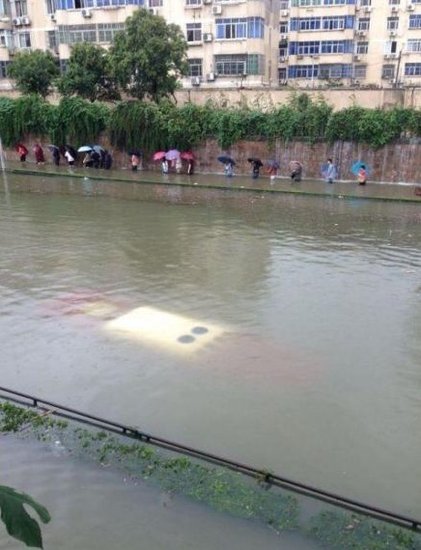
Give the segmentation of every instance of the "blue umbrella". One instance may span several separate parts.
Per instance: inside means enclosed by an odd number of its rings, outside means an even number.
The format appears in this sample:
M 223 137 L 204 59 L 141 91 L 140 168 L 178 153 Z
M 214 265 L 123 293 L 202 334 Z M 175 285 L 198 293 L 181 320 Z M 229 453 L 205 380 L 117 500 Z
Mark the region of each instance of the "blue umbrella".
M 224 164 L 229 164 L 234 165 L 236 164 L 234 160 L 230 157 L 226 155 L 221 155 L 217 157 L 217 159 L 218 161 Z
M 371 171 L 371 169 L 365 162 L 361 161 L 357 161 L 353 163 L 351 167 L 351 171 L 355 176 L 356 174 L 357 177 L 358 173 L 362 167 L 366 167 L 365 168 L 367 175 L 370 175 Z

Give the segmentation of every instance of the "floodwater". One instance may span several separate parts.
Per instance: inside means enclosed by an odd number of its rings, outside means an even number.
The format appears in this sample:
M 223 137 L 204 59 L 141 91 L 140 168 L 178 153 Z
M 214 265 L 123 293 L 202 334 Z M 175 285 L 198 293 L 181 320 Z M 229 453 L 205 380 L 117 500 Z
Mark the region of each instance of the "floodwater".
M 253 550 L 259 546 L 269 550 L 282 549 L 313 550 L 320 547 L 297 534 L 283 533 L 279 534 L 256 522 L 236 519 L 174 496 L 167 495 L 141 481 L 132 479 L 112 470 L 102 469 L 79 460 L 66 458 L 55 445 L 48 447 L 26 441 L 19 441 L 9 436 L 1 436 L 0 466 L 2 483 L 29 494 L 48 509 L 52 518 L 50 523 L 42 526 L 45 549 L 76 550 L 132 550 L 136 549 L 155 550 L 217 550 L 224 548 L 236 550 Z M 24 545 L 8 536 L 2 526 L 0 533 L 0 550 L 20 550 Z
M 9 193 L 0 194 L 0 325 L 2 385 L 136 426 L 152 433 L 266 469 L 291 478 L 402 513 L 421 517 L 421 205 L 282 195 L 278 196 L 154 186 L 140 191 L 127 186 L 127 196 L 145 200 L 122 200 L 120 183 L 107 183 L 107 193 L 121 198 L 95 196 L 90 182 L 76 181 L 33 178 L 35 193 L 12 192 L 27 185 L 28 176 L 8 176 Z M 41 193 L 55 186 L 64 194 Z

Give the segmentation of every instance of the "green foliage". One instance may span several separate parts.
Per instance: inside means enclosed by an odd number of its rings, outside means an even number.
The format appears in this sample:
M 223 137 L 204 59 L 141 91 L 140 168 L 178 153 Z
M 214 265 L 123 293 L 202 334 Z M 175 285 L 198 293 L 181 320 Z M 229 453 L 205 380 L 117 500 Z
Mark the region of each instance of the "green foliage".
M 141 8 L 126 20 L 126 30 L 117 33 L 110 51 L 110 61 L 114 76 L 123 90 L 133 97 L 139 99 L 147 98 L 157 102 L 161 99 L 173 95 L 178 85 L 178 80 L 181 75 L 186 74 L 187 68 L 186 54 L 187 46 L 183 33 L 177 25 L 167 24 L 163 17 L 151 14 L 148 10 Z
M 57 82 L 57 86 L 60 93 L 66 96 L 74 94 L 91 101 L 100 100 L 112 100 L 119 99 L 119 94 L 116 88 L 115 83 L 111 76 L 108 52 L 102 47 L 92 43 L 86 42 L 75 44 L 72 48 L 66 72 Z
M 31 134 L 40 137 L 48 137 L 50 141 L 59 145 L 69 142 L 78 145 L 95 142 L 102 132 L 108 132 L 112 143 L 121 149 L 142 148 L 146 153 L 173 148 L 187 150 L 196 147 L 209 138 L 217 140 L 220 148 L 228 149 L 240 140 L 266 140 L 271 144 L 276 140 L 286 141 L 303 140 L 313 143 L 319 140 L 361 142 L 374 149 L 403 138 L 421 137 L 421 110 L 398 107 L 390 110 L 368 109 L 355 106 L 335 112 L 323 99 L 312 100 L 306 94 L 294 95 L 288 104 L 273 107 L 265 111 L 245 106 L 224 108 L 211 102 L 201 106 L 189 102 L 179 107 L 164 98 L 158 103 L 134 100 L 122 101 L 111 107 L 99 102 L 90 102 L 76 96 L 62 98 L 59 105 L 51 105 L 38 96 L 23 96 L 15 100 L 0 97 L 0 135 L 5 145 L 10 147 Z
M 0 500 L 1 518 L 5 525 L 8 533 L 14 538 L 25 543 L 27 546 L 39 548 L 43 548 L 41 531 L 38 522 L 28 514 L 24 506 L 29 506 L 36 512 L 43 523 L 48 523 L 51 518 L 46 508 L 41 505 L 25 493 L 18 493 L 12 488 L 5 486 L 0 486 Z
M 17 53 L 9 67 L 8 71 L 8 75 L 15 80 L 17 89 L 24 94 L 37 94 L 45 97 L 49 94 L 53 80 L 59 76 L 59 70 L 56 61 L 50 52 L 45 52 L 38 49 L 33 51 L 25 51 Z
M 381 550 L 388 548 L 395 550 L 421 550 L 421 540 L 419 536 L 404 530 L 389 526 L 383 523 L 359 516 L 338 512 L 331 511 L 320 513 L 312 519 L 309 530 L 310 534 L 314 536 L 326 547 L 336 550 Z
M 54 123 L 50 131 L 51 141 L 57 144 L 71 143 L 80 145 L 95 142 L 103 131 L 107 128 L 109 120 L 109 109 L 105 104 L 96 102 L 92 103 L 77 97 L 62 98 L 60 103 L 56 108 Z

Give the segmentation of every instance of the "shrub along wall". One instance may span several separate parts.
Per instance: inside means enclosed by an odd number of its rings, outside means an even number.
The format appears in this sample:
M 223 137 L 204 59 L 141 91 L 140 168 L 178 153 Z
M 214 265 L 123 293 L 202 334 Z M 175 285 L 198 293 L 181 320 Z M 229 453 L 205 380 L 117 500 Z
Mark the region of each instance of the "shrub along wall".
M 77 97 L 63 98 L 58 105 L 52 105 L 35 96 L 26 96 L 15 99 L 0 97 L 0 135 L 4 145 L 10 147 L 32 134 L 59 145 L 67 143 L 77 146 L 97 141 L 101 133 L 105 133 L 113 147 L 126 151 L 134 147 L 143 149 L 146 156 L 155 151 L 176 148 L 181 150 L 194 149 L 200 152 L 199 167 L 211 170 L 215 168 L 211 161 L 220 151 L 232 149 L 232 154 L 237 156 L 246 150 L 248 155 L 258 155 L 267 158 L 275 156 L 289 158 L 290 154 L 307 164 L 307 176 L 319 177 L 319 163 L 324 161 L 326 156 L 333 156 L 340 166 L 343 162 L 342 177 L 347 177 L 346 163 L 362 157 L 375 169 L 376 179 L 395 181 L 419 181 L 420 175 L 416 169 L 419 146 L 402 144 L 401 142 L 421 138 L 421 110 L 398 107 L 390 110 L 368 109 L 355 106 L 336 112 L 323 100 L 312 101 L 306 94 L 293 95 L 289 104 L 277 106 L 267 111 L 255 110 L 248 108 L 222 108 L 210 103 L 201 106 L 191 103 L 178 107 L 166 101 L 159 104 L 136 101 L 121 102 L 113 106 L 85 101 Z M 395 150 L 400 150 L 398 162 L 404 154 L 406 164 L 414 164 L 414 169 L 409 169 L 410 179 L 393 173 L 392 167 L 386 169 L 390 155 L 396 159 Z M 245 147 L 244 141 L 254 142 L 253 147 Z M 318 160 L 315 166 L 314 155 Z

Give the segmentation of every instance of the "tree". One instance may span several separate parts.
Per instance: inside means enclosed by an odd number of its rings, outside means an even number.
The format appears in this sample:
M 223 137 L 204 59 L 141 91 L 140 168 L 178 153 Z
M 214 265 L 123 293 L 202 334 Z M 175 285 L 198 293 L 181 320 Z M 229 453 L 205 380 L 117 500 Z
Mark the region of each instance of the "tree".
M 12 488 L 5 486 L 0 486 L 0 502 L 1 518 L 4 523 L 9 534 L 16 539 L 22 541 L 28 546 L 39 548 L 43 548 L 41 531 L 38 522 L 28 514 L 24 506 L 25 505 L 32 507 L 37 513 L 43 523 L 48 523 L 51 518 L 46 508 L 39 504 L 28 495 L 24 493 L 18 493 Z
M 16 80 L 16 87 L 24 94 L 38 94 L 45 98 L 49 94 L 53 81 L 59 74 L 59 70 L 55 59 L 50 52 L 44 52 L 40 50 L 26 51 L 17 53 L 8 70 L 8 76 Z
M 163 17 L 154 15 L 142 7 L 126 20 L 126 29 L 116 34 L 110 53 L 111 65 L 115 76 L 122 89 L 133 97 L 140 99 L 148 98 L 158 103 L 161 98 L 173 95 L 177 87 L 177 82 L 180 76 L 186 74 L 188 66 L 186 57 L 187 45 L 183 34 L 179 26 L 172 24 L 167 24 Z
M 57 82 L 58 89 L 61 94 L 66 96 L 76 94 L 91 101 L 119 99 L 119 95 L 115 83 L 110 72 L 108 52 L 104 48 L 88 42 L 75 44 L 71 52 L 66 73 Z

